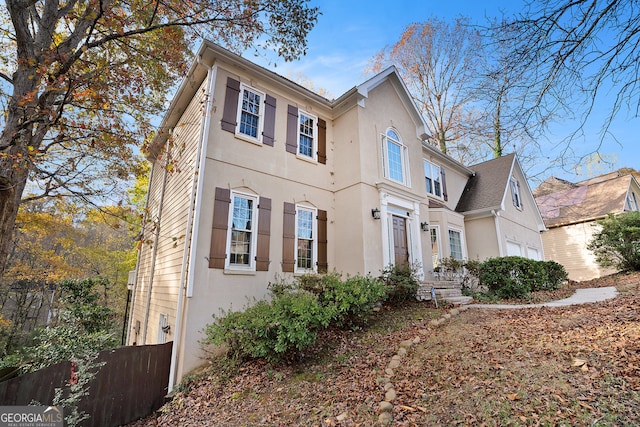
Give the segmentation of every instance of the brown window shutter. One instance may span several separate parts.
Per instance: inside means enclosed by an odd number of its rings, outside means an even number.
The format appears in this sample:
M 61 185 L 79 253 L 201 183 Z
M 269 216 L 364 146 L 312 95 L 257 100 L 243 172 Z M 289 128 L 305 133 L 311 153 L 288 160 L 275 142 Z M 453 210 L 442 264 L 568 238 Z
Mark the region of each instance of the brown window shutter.
M 229 207 L 231 202 L 229 189 L 216 187 L 215 192 L 215 197 L 213 217 L 209 262 L 209 268 L 217 268 L 222 269 L 225 265 L 228 222 Z
M 298 135 L 298 108 L 288 104 L 287 126 L 286 147 L 286 151 L 290 153 L 296 154 L 297 152 L 298 143 L 297 139 Z
M 444 168 L 440 167 L 441 172 L 441 176 L 442 186 L 443 197 L 445 201 L 448 201 L 448 197 L 446 181 L 446 177 Z
M 269 257 L 270 232 L 271 214 L 271 199 L 260 196 L 258 210 L 258 229 L 257 242 L 256 265 L 256 271 L 268 271 L 270 262 Z
M 326 273 L 328 270 L 327 241 L 327 211 L 322 210 L 318 210 L 317 224 L 318 236 L 318 255 L 317 260 L 319 273 Z
M 326 121 L 322 119 L 318 119 L 318 162 L 322 164 L 326 164 Z
M 295 215 L 296 213 L 295 204 L 286 202 L 284 202 L 283 229 L 283 242 L 282 265 L 282 272 L 294 272 L 295 262 L 295 230 L 296 224 Z
M 275 121 L 276 103 L 276 99 L 268 94 L 266 94 L 265 99 L 264 121 L 263 136 L 263 145 L 274 146 L 275 130 Z
M 225 102 L 223 112 L 223 116 L 221 124 L 223 130 L 235 133 L 237 122 L 237 112 L 240 89 L 240 82 L 228 76 L 227 83 L 227 87 L 225 97 Z

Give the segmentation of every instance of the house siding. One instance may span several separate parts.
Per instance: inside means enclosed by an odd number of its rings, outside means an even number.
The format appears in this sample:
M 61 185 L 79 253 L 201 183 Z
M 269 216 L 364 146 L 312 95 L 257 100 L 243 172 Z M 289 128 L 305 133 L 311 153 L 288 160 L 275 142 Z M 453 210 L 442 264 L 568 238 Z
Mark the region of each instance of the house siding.
M 598 230 L 598 225 L 592 221 L 552 228 L 542 233 L 542 238 L 545 249 L 545 259 L 556 261 L 564 266 L 571 280 L 581 281 L 588 280 L 606 275 L 613 274 L 616 270 L 608 268 L 603 268 L 598 265 L 592 252 L 586 248 L 587 244 Z
M 160 208 L 159 204 L 162 197 L 162 182 L 166 174 L 165 196 L 159 223 L 160 229 L 160 238 L 156 249 L 152 243 L 143 244 L 139 266 L 132 326 L 136 325 L 136 319 L 144 329 L 146 313 L 146 302 L 149 290 L 149 279 L 153 276 L 151 304 L 148 311 L 146 341 L 142 342 L 143 330 L 135 340 L 135 332 L 131 332 L 130 343 L 145 344 L 155 344 L 158 336 L 158 320 L 161 313 L 168 315 L 168 323 L 171 329 L 166 339 L 168 341 L 173 339 L 178 293 L 191 192 L 194 177 L 195 161 L 200 134 L 202 114 L 201 109 L 204 98 L 204 81 L 181 117 L 173 132 L 168 171 L 165 175 L 166 152 L 154 162 L 149 195 L 148 210 L 152 217 L 150 221 L 156 221 Z M 153 243 L 153 231 L 144 236 Z M 151 266 L 154 250 L 157 250 L 155 264 Z

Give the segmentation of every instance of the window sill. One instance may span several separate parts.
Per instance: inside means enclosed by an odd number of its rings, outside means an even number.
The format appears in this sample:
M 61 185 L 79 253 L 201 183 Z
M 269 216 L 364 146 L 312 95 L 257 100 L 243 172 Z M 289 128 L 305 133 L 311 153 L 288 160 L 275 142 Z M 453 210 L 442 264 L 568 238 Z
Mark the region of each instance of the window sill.
M 250 275 L 254 276 L 257 274 L 255 270 L 244 269 L 238 268 L 231 268 L 227 267 L 223 270 L 223 274 L 228 275 Z
M 318 164 L 317 160 L 313 158 L 299 154 L 296 154 L 296 158 L 297 158 L 308 163 L 316 165 Z
M 240 133 L 235 133 L 235 137 L 240 140 L 251 143 L 258 146 L 263 146 L 263 144 L 261 140 L 257 138 L 254 138 L 244 134 Z

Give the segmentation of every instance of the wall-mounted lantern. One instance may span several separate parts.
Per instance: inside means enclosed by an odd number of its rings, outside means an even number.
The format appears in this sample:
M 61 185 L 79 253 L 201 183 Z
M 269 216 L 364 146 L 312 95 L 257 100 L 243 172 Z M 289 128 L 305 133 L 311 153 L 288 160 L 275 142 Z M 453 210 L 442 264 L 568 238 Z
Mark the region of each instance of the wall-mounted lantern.
M 381 218 L 380 210 L 376 208 L 372 208 L 374 209 L 371 209 L 371 213 L 374 220 L 375 219 L 377 220 Z

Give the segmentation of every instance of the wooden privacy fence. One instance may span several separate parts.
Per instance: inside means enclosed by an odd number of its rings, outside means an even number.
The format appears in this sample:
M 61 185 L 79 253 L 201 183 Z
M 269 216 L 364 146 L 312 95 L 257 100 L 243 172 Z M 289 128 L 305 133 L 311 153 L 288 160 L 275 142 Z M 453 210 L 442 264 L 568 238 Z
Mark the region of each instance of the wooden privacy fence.
M 172 342 L 163 344 L 139 346 L 129 346 L 100 352 L 96 361 L 103 364 L 89 386 L 89 394 L 82 397 L 77 409 L 86 413 L 91 417 L 82 423 L 83 426 L 117 426 L 125 424 L 150 414 L 161 406 L 167 393 L 170 365 Z M 0 383 L 0 406 L 21 405 L 28 405 L 33 402 L 38 402 L 43 405 L 53 405 L 55 389 L 64 387 L 74 374 L 71 362 L 63 362 Z

